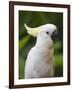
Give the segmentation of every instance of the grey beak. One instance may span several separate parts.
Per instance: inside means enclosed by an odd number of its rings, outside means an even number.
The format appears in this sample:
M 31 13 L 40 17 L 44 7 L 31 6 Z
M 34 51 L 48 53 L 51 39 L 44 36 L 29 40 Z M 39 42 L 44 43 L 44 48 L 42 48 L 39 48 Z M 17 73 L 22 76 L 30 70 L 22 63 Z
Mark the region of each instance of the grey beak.
M 53 41 L 57 40 L 58 38 L 58 31 L 56 30 L 52 33 L 51 37 Z

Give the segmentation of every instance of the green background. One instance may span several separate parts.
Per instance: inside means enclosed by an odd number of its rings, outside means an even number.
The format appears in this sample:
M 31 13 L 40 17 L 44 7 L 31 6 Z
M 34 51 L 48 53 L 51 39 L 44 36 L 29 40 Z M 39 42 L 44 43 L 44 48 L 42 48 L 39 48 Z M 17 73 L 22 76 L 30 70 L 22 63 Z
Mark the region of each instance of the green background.
M 56 43 L 54 43 L 54 50 L 55 66 L 54 77 L 59 77 L 63 76 L 63 13 L 48 12 L 44 12 L 30 11 L 19 11 L 19 79 L 23 79 L 24 77 L 25 63 L 29 50 L 34 46 L 36 42 L 36 38 L 32 37 L 33 36 L 28 35 L 25 29 L 24 24 L 25 22 L 28 26 L 33 27 L 37 27 L 41 25 L 51 23 L 56 25 L 59 33 L 59 35 L 58 39 Z

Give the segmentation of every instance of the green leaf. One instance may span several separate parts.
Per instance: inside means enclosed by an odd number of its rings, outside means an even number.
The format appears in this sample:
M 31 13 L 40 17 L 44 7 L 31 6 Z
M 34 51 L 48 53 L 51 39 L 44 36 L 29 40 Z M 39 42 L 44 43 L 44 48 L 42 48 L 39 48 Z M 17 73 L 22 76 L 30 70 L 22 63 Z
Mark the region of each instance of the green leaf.
M 19 41 L 19 50 L 20 50 L 25 47 L 29 40 L 30 40 L 31 36 L 28 35 L 26 36 Z

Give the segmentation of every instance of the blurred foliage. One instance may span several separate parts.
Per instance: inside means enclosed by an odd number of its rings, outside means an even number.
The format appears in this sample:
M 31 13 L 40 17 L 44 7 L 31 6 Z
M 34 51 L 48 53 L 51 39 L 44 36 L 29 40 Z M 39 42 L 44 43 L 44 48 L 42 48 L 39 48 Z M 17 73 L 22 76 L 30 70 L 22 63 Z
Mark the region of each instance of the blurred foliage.
M 48 12 L 44 12 L 30 11 L 19 11 L 19 79 L 23 79 L 24 77 L 25 63 L 29 50 L 34 46 L 36 42 L 36 38 L 32 37 L 29 35 L 27 33 L 25 29 L 24 24 L 25 22 L 28 26 L 32 27 L 36 27 L 44 24 L 51 23 L 56 25 L 58 29 L 59 35 L 58 40 L 54 45 L 54 50 L 55 66 L 55 70 L 54 75 L 55 77 L 59 77 L 63 76 L 63 13 Z

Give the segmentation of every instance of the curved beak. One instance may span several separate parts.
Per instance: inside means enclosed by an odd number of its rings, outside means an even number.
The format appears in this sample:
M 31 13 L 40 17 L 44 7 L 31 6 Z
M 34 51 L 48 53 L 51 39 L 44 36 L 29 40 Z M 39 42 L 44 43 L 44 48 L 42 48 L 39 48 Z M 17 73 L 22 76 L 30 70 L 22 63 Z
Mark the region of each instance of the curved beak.
M 53 41 L 57 40 L 58 38 L 58 31 L 56 30 L 52 33 L 51 37 Z
M 37 28 L 32 28 L 28 27 L 25 23 L 24 25 L 26 29 L 28 34 L 32 36 L 37 37 L 38 34 L 40 30 Z

